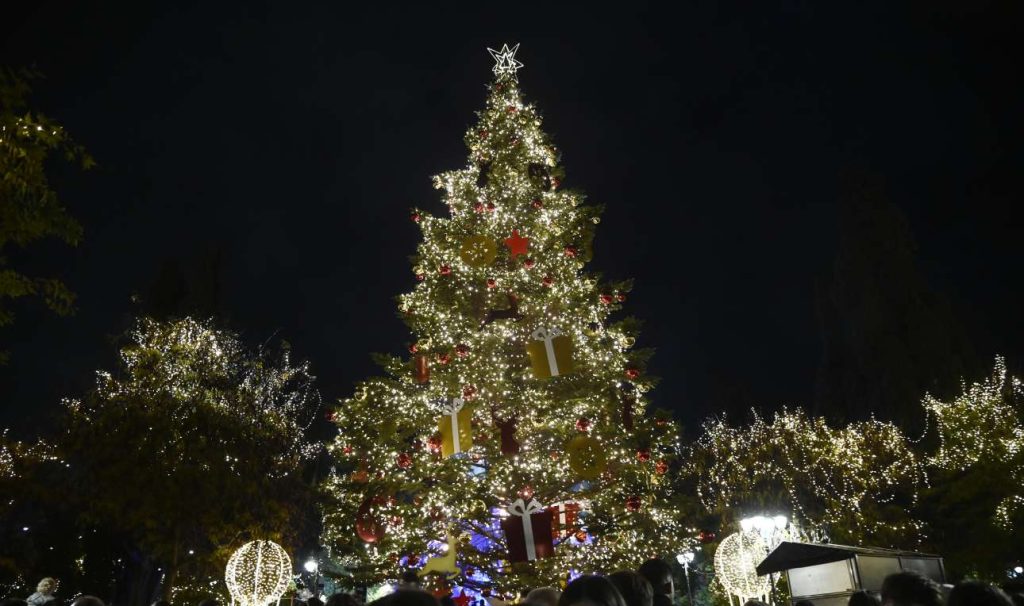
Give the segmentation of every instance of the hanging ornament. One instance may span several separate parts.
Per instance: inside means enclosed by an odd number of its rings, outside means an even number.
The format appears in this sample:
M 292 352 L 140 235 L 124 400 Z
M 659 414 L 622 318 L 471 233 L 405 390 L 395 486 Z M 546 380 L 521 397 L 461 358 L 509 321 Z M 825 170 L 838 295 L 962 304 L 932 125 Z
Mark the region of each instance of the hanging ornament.
M 539 198 L 535 198 L 531 203 L 532 208 L 536 209 L 540 209 L 543 207 L 543 203 L 541 199 Z
M 488 213 L 492 213 L 496 210 L 496 206 L 493 202 L 489 202 L 486 206 L 486 210 Z
M 443 456 L 447 457 L 457 453 L 464 452 L 472 446 L 472 434 L 471 430 L 472 406 L 465 406 L 465 401 L 461 398 L 454 398 L 449 406 L 445 409 L 444 414 L 439 421 L 439 431 L 441 438 L 441 451 Z
M 478 135 L 481 139 L 485 139 L 488 137 L 489 133 L 486 129 L 480 129 L 482 130 L 478 131 Z
M 591 426 L 590 420 L 584 417 L 580 417 L 576 422 L 575 426 L 578 431 L 583 432 L 588 432 Z
M 617 293 L 616 298 L 617 302 L 621 303 L 626 301 L 626 295 L 622 293 Z
M 584 530 L 580 530 L 575 533 L 574 539 L 581 543 L 585 543 L 588 537 L 588 533 Z
M 419 273 L 415 275 L 416 280 L 418 281 L 422 281 L 425 279 L 425 275 L 421 273 Z
M 413 222 L 418 223 L 422 220 L 422 218 L 421 214 L 417 212 L 413 212 L 410 216 L 410 218 Z
M 528 258 L 524 260 L 523 264 L 526 269 L 531 269 L 535 266 L 535 262 L 532 258 Z
M 547 287 L 551 287 L 552 286 L 554 281 L 552 276 L 548 275 L 542 279 L 542 282 L 543 286 Z
M 516 430 L 516 423 L 515 419 L 498 420 L 497 425 L 499 429 L 500 437 L 500 449 L 502 454 L 509 455 L 514 455 L 520 453 L 520 445 L 515 436 Z
M 417 577 L 423 577 L 429 574 L 435 574 L 440 575 L 449 580 L 453 579 L 459 575 L 461 571 L 456 565 L 457 547 L 457 542 L 455 537 L 447 535 L 447 548 L 441 555 L 429 557 L 424 567 L 417 572 Z
M 717 533 L 713 531 L 709 531 L 701 530 L 698 535 L 698 541 L 703 544 L 707 544 L 715 542 L 717 538 Z
M 525 500 L 533 499 L 534 493 L 533 487 L 527 484 L 523 488 L 518 491 L 517 495 L 521 498 Z
M 584 435 L 577 435 L 568 442 L 565 449 L 568 455 L 570 469 L 583 480 L 595 480 L 606 470 L 606 455 L 603 448 L 598 440 L 592 437 Z
M 633 380 L 637 379 L 640 375 L 639 369 L 633 367 L 626 369 L 625 374 L 628 379 Z
M 551 504 L 548 508 L 552 515 L 552 534 L 556 539 L 565 538 L 569 536 L 577 531 L 576 525 L 579 513 L 581 508 L 579 503 L 566 501 Z
M 372 510 L 374 505 L 378 504 L 378 497 L 366 497 L 356 512 L 355 526 L 357 534 L 362 541 L 369 543 L 375 543 L 379 541 L 384 537 L 385 529 L 385 525 L 381 523 Z
M 510 252 L 511 257 L 514 259 L 520 254 L 525 255 L 527 254 L 529 242 L 529 238 L 520 236 L 518 230 L 514 229 L 511 236 L 504 241 Z
M 433 434 L 428 438 L 427 445 L 431 451 L 436 453 L 441 452 L 442 448 L 442 437 L 437 434 Z
M 660 475 L 664 475 L 668 471 L 669 465 L 665 460 L 659 460 L 656 462 L 655 469 L 656 473 Z
M 638 512 L 641 508 L 642 502 L 639 496 L 631 496 L 626 499 L 625 504 L 627 511 L 634 512 Z
M 607 294 L 601 294 L 599 298 L 601 302 L 606 305 L 611 305 L 614 301 L 614 296 Z
M 465 358 L 468 354 L 470 350 L 468 345 L 463 343 L 456 344 L 455 350 L 456 356 L 460 358 Z
M 448 265 L 442 265 L 438 268 L 438 272 L 442 275 L 446 276 L 451 274 L 451 267 Z
M 415 381 L 420 384 L 424 384 L 429 381 L 430 375 L 427 356 L 421 353 L 417 353 L 413 358 L 414 376 Z
M 409 345 L 408 349 L 410 353 L 417 353 L 419 349 L 418 345 L 416 343 L 412 343 L 414 344 Z
M 534 376 L 538 378 L 549 378 L 571 373 L 573 369 L 573 345 L 571 339 L 567 336 L 563 335 L 560 329 L 542 327 L 532 333 L 533 340 L 527 343 L 527 351 L 529 355 Z
M 637 460 L 641 462 L 648 462 L 651 457 L 651 451 L 645 448 L 643 449 L 639 449 L 636 453 Z
M 436 357 L 438 364 L 442 365 L 446 365 L 450 362 L 451 358 L 450 354 L 446 353 L 439 353 Z
M 404 469 L 409 469 L 412 465 L 412 458 L 409 453 L 402 452 L 398 455 L 396 461 L 399 468 Z
M 553 544 L 551 532 L 551 513 L 538 502 L 532 499 L 527 502 L 522 499 L 518 499 L 507 507 L 509 515 L 500 522 L 509 550 L 509 561 L 520 562 L 532 561 L 553 555 Z
M 483 213 L 484 209 L 484 205 L 483 203 L 478 201 L 478 202 L 474 203 L 473 208 L 473 210 L 477 213 Z
M 497 255 L 497 246 L 493 240 L 485 236 L 478 235 L 466 238 L 463 242 L 460 252 L 460 257 L 463 262 L 471 267 L 477 268 L 484 267 L 491 264 L 495 259 Z
M 476 388 L 472 385 L 465 385 L 463 388 L 463 398 L 468 401 L 474 398 L 476 393 Z

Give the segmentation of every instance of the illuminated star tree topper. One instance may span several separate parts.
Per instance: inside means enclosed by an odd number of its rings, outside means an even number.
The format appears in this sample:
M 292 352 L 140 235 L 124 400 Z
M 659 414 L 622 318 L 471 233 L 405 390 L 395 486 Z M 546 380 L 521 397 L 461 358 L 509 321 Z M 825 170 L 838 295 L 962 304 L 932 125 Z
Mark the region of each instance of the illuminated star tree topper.
M 493 71 L 496 76 L 508 75 L 515 76 L 518 69 L 523 67 L 523 63 L 515 59 L 515 54 L 518 50 L 520 44 L 516 43 L 510 50 L 509 45 L 504 43 L 500 52 L 490 48 L 487 49 L 496 62 Z

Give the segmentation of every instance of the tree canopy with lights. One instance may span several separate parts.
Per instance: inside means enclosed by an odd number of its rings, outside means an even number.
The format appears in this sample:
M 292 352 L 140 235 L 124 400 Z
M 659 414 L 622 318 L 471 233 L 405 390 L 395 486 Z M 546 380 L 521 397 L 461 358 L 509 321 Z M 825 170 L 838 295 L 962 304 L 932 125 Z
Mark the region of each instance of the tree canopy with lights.
M 99 372 L 96 388 L 79 400 L 70 400 L 60 451 L 69 464 L 71 495 L 81 509 L 83 521 L 119 530 L 164 570 L 164 595 L 190 601 L 195 595 L 177 595 L 182 590 L 199 593 L 219 586 L 226 556 L 248 537 L 270 537 L 288 543 L 313 494 L 300 472 L 317 448 L 307 440 L 306 430 L 319 402 L 306 364 L 292 364 L 288 351 L 248 350 L 234 334 L 214 328 L 211 323 L 187 319 L 163 322 L 142 318 L 130 332 L 121 350 L 119 372 Z
M 361 382 L 352 397 L 341 402 L 333 416 L 340 432 L 331 447 L 338 464 L 327 485 L 323 541 L 360 584 L 393 580 L 406 568 L 436 572 L 467 589 L 503 592 L 561 582 L 570 573 L 633 569 L 649 556 L 678 553 L 694 533 L 683 526 L 665 474 L 680 453 L 676 428 L 665 413 L 644 413 L 653 381 L 644 370 L 650 352 L 634 348 L 638 322 L 609 320 L 625 300 L 628 284 L 604 283 L 583 269 L 591 257 L 591 239 L 601 211 L 575 191 L 561 188 L 563 172 L 556 149 L 542 129 L 538 109 L 523 100 L 515 72 L 521 65 L 507 46 L 492 53 L 497 61 L 485 108 L 466 136 L 468 166 L 434 178 L 449 214 L 435 217 L 417 208 L 411 215 L 424 234 L 412 263 L 417 284 L 399 299 L 399 312 L 412 333 L 408 357 L 382 356 L 384 375 Z

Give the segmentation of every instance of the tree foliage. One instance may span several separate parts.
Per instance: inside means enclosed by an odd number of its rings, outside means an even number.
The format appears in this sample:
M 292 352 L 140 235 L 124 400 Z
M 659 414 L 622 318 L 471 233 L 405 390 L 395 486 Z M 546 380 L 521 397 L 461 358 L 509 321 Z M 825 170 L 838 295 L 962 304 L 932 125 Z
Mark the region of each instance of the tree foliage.
M 218 578 L 231 549 L 249 537 L 270 538 L 289 544 L 293 537 L 293 521 L 309 504 L 310 490 L 301 473 L 315 449 L 304 438 L 317 398 L 307 366 L 291 364 L 288 352 L 247 351 L 236 335 L 213 328 L 211 323 L 189 319 L 162 322 L 142 318 L 128 335 L 128 343 L 121 348 L 118 372 L 99 372 L 96 388 L 81 399 L 68 401 L 65 435 L 61 443 L 85 520 L 123 531 L 142 550 L 167 570 L 163 591 L 169 596 L 175 586 L 203 584 Z
M 82 235 L 81 225 L 70 215 L 51 184 L 46 171 L 48 162 L 55 157 L 84 169 L 90 168 L 94 162 L 81 146 L 74 143 L 63 127 L 45 116 L 28 108 L 27 99 L 31 91 L 29 81 L 39 76 L 31 71 L 0 68 L 0 327 L 9 324 L 15 319 L 8 300 L 29 296 L 39 297 L 54 312 L 64 315 L 73 311 L 74 295 L 60 279 L 27 275 L 12 266 L 10 256 L 15 249 L 23 249 L 39 239 L 55 238 L 76 246 Z

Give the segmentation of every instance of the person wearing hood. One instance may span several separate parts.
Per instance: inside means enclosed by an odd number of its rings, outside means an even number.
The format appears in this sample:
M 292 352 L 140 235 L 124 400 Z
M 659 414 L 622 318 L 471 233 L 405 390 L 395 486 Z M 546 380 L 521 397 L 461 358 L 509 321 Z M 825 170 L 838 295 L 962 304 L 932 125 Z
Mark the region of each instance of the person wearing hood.
M 36 592 L 29 596 L 26 600 L 28 606 L 54 606 L 55 599 L 54 594 L 58 586 L 58 581 L 50 577 L 46 577 L 39 581 L 37 585 Z

